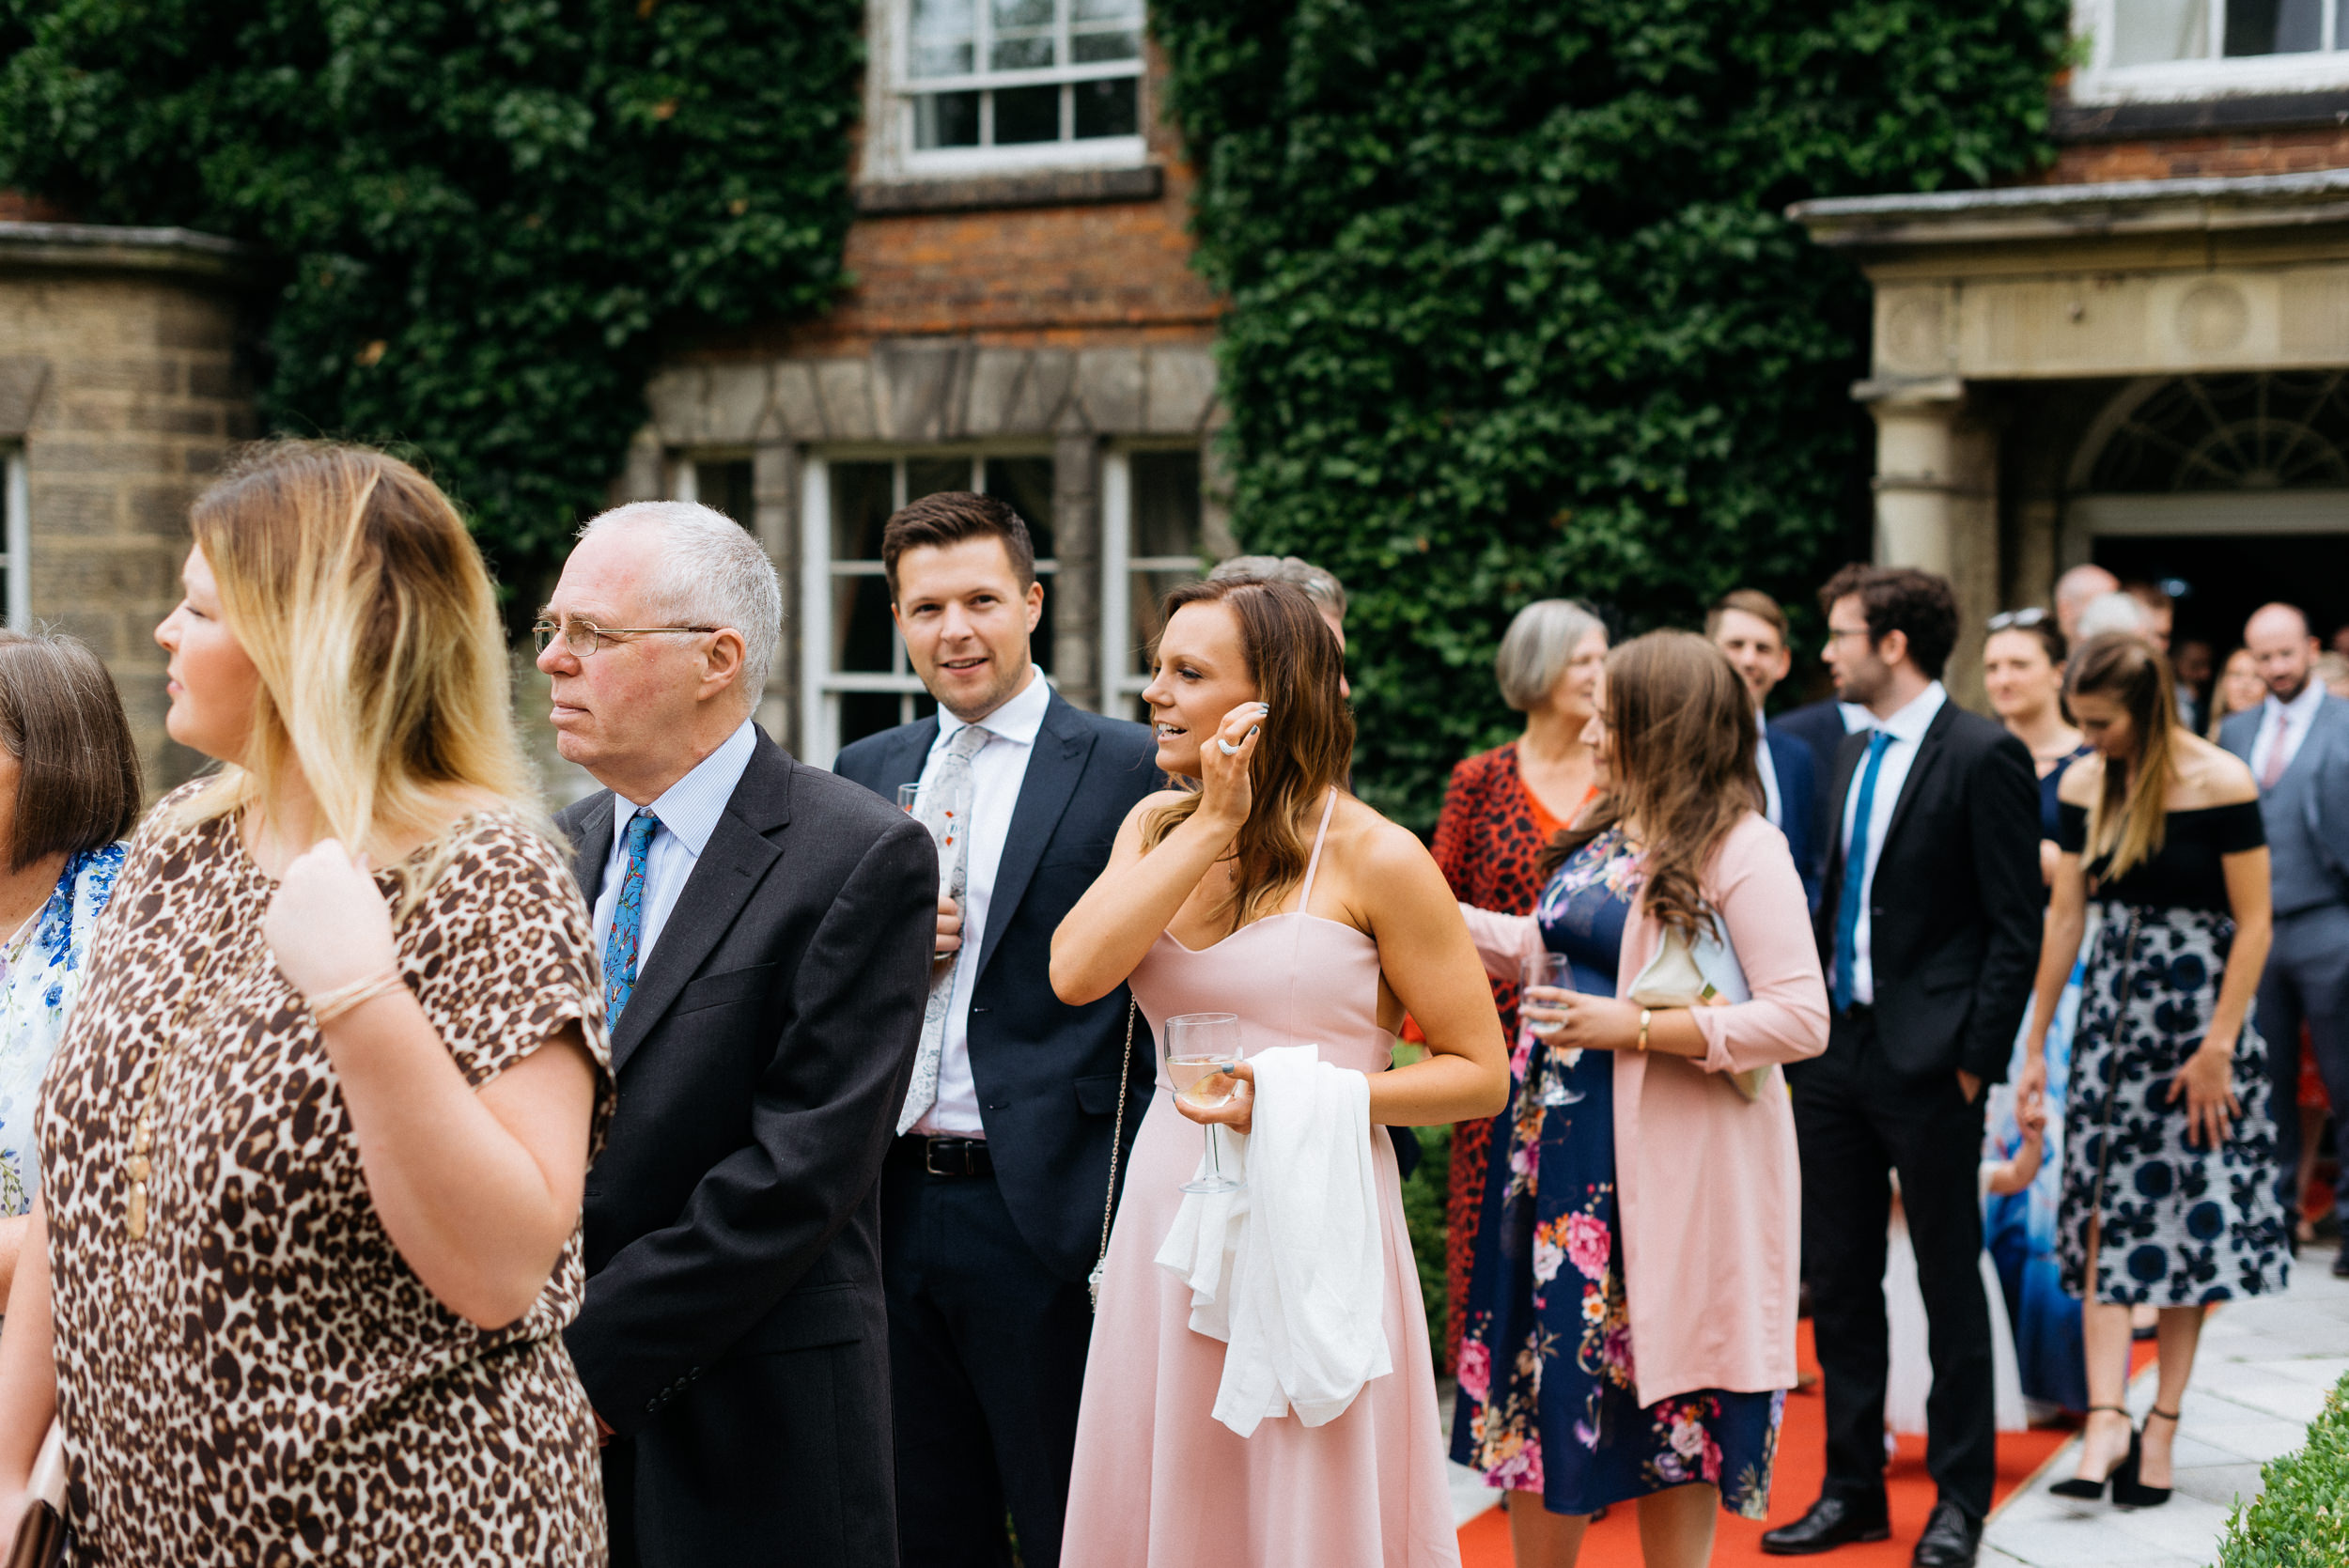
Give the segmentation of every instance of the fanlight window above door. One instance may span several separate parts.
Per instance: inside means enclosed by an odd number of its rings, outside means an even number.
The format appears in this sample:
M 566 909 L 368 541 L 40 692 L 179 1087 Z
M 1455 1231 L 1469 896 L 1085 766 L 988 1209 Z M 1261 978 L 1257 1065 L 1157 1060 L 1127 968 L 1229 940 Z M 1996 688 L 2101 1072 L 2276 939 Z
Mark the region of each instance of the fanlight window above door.
M 2095 461 L 2089 489 L 2106 494 L 2264 490 L 2349 488 L 2349 370 L 2182 378 L 2155 389 L 2117 424 Z

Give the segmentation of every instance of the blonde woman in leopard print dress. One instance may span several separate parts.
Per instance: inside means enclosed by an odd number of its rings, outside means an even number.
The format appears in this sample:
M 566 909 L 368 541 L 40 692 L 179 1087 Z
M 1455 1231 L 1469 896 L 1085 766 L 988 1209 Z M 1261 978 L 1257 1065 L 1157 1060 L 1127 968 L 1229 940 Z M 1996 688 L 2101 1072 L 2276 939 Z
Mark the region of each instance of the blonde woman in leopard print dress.
M 605 1534 L 591 1412 L 558 1335 L 583 1294 L 577 1222 L 585 1167 L 612 1105 L 608 1056 L 585 910 L 533 803 L 508 715 L 504 652 L 487 571 L 447 500 L 409 466 L 361 448 L 291 442 L 258 449 L 196 502 L 183 600 L 156 631 L 170 657 L 170 734 L 226 766 L 163 800 L 136 836 L 95 941 L 82 1001 L 43 1086 L 40 1200 L 0 1337 L 0 1533 L 12 1529 L 32 1458 L 54 1412 L 65 1436 L 74 1561 L 88 1564 L 600 1564 Z

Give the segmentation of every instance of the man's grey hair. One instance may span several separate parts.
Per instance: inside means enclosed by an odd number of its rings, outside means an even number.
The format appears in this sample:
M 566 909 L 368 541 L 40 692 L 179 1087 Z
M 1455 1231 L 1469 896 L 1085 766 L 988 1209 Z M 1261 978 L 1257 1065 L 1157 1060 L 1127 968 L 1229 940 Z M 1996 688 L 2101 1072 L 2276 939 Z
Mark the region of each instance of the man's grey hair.
M 2080 613 L 2074 641 L 2080 642 L 2104 633 L 2119 632 L 2146 636 L 2153 629 L 2153 615 L 2147 606 L 2134 595 L 2123 591 L 2115 591 L 2100 595 L 2089 602 Z
M 1572 600 L 1552 598 L 1531 602 L 1517 613 L 1503 636 L 1495 662 L 1496 679 L 1504 701 L 1514 709 L 1530 712 L 1547 701 L 1569 664 L 1577 648 L 1594 630 L 1604 631 L 1604 623 L 1591 608 Z
M 777 572 L 760 543 L 743 527 L 710 507 L 677 500 L 630 503 L 594 518 L 579 531 L 581 540 L 614 527 L 658 529 L 663 544 L 653 581 L 642 585 L 643 613 L 666 625 L 733 628 L 741 633 L 745 644 L 740 687 L 751 708 L 756 707 L 774 662 L 782 629 L 783 596 Z
M 1210 582 L 1239 578 L 1283 582 L 1299 588 L 1317 608 L 1343 620 L 1346 608 L 1346 595 L 1339 579 L 1331 572 L 1294 556 L 1247 555 L 1231 557 L 1218 564 L 1207 575 Z

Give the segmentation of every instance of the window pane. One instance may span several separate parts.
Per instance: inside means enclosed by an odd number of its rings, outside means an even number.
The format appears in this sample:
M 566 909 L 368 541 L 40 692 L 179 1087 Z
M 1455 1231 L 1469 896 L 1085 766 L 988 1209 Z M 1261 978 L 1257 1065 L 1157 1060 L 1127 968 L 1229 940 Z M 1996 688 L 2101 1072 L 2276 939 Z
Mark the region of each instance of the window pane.
M 701 504 L 720 512 L 747 529 L 755 530 L 756 523 L 753 488 L 753 466 L 749 460 L 695 463 L 695 492 Z
M 881 530 L 893 509 L 892 465 L 886 462 L 836 462 L 828 466 L 832 513 L 832 557 L 836 561 L 879 560 Z
M 1200 455 L 1195 451 L 1134 453 L 1129 459 L 1132 494 L 1132 534 L 1129 553 L 1135 557 L 1198 556 L 1200 551 L 1202 482 Z
M 897 726 L 901 722 L 903 699 L 896 693 L 863 692 L 840 693 L 840 727 L 838 738 L 842 746 Z
M 1073 88 L 1075 99 L 1075 137 L 1083 138 L 1132 135 L 1138 132 L 1138 78 L 1128 77 L 1076 84 Z
M 911 0 L 909 59 L 909 74 L 915 78 L 967 74 L 974 68 L 975 0 Z
M 969 491 L 973 488 L 972 460 L 966 457 L 910 458 L 906 462 L 908 502 L 931 494 L 952 490 Z
M 1071 40 L 1072 58 L 1075 63 L 1081 64 L 1139 58 L 1140 36 L 1137 30 L 1119 29 L 1111 31 L 1075 34 Z
M 1055 43 L 1051 34 L 998 37 L 991 45 L 989 53 L 990 70 L 1010 70 L 1049 68 L 1055 64 Z
M 1104 21 L 1130 22 L 1139 25 L 1144 12 L 1142 0 L 1075 0 L 1071 12 L 1072 22 L 1079 23 Z
M 915 121 L 915 146 L 922 149 L 955 147 L 976 147 L 980 140 L 980 94 L 976 91 L 922 95 L 912 100 Z
M 1146 676 L 1151 671 L 1151 656 L 1162 628 L 1162 602 L 1166 595 L 1182 584 L 1198 580 L 1202 573 L 1195 571 L 1138 572 L 1130 574 L 1131 625 L 1135 644 L 1130 673 Z
M 994 140 L 997 145 L 1028 144 L 1060 139 L 1060 101 L 1063 88 L 1051 85 L 999 90 L 993 94 L 995 108 Z
M 2209 54 L 2209 0 L 2113 0 L 2113 66 L 2127 66 L 2207 57 Z
M 1042 29 L 1049 32 L 1054 22 L 1054 0 L 992 0 L 990 13 L 994 29 L 999 35 L 1006 30 L 1026 29 Z
M 1006 501 L 1027 524 L 1037 559 L 1049 559 L 1054 554 L 1053 529 L 1053 462 L 1049 457 L 988 458 L 987 465 L 987 491 Z
M 2320 0 L 2226 0 L 2223 53 L 2229 56 L 2312 52 L 2321 47 Z
M 835 671 L 883 675 L 892 671 L 894 630 L 885 579 L 873 575 L 833 577 L 833 645 L 831 668 Z

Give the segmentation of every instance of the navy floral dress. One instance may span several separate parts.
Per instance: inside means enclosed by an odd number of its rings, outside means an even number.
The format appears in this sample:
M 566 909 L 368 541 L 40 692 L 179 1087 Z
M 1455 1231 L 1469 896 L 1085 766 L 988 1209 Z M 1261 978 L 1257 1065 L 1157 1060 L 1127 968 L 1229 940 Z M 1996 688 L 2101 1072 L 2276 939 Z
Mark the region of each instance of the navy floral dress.
M 2277 1126 L 2255 1008 L 2236 1043 L 2233 1089 L 2242 1110 L 2219 1149 L 2186 1141 L 2186 1105 L 2168 1098 L 2176 1075 L 2203 1041 L 2235 935 L 2221 862 L 2265 843 L 2258 804 L 2246 802 L 2168 813 L 2163 844 L 2152 858 L 2115 878 L 2102 877 L 2103 856 L 2087 864 L 2092 882 L 2080 1012 L 2074 1033 L 2064 1133 L 2057 1252 L 2066 1291 L 2109 1304 L 2190 1306 L 2281 1290 L 2289 1277 L 2286 1217 L 2273 1179 Z M 2065 804 L 2059 843 L 2070 853 L 2085 851 L 2086 810 Z M 2092 1217 L 2100 1221 L 2094 1280 L 2089 1281 L 2086 1241 Z
M 1725 1511 L 1759 1520 L 1766 1513 L 1784 1393 L 1698 1390 L 1642 1408 L 1637 1403 L 1618 1219 L 1610 1052 L 1552 1049 L 1520 1028 L 1512 1056 L 1513 1100 L 1493 1125 L 1486 1189 L 1475 1239 L 1452 1453 L 1495 1486 L 1540 1493 L 1548 1511 L 1576 1515 L 1690 1482 L 1718 1485 Z M 1624 927 L 1640 886 L 1638 853 L 1610 829 L 1559 868 L 1534 910 L 1548 947 L 1569 957 L 1577 991 L 1613 996 Z

